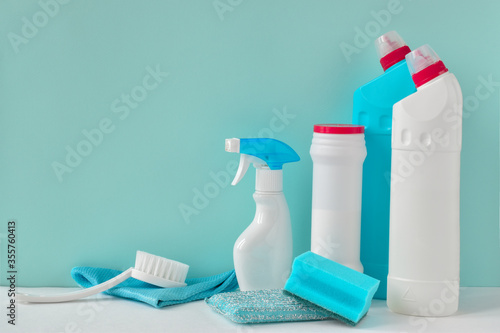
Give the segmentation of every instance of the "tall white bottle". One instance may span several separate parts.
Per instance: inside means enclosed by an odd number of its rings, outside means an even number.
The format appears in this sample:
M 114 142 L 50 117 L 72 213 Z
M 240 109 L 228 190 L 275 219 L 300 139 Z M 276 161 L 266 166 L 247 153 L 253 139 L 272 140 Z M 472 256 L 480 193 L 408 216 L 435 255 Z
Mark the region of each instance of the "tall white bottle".
M 460 156 L 462 136 L 462 93 L 458 82 L 435 53 L 427 44 L 406 55 L 407 63 L 418 91 L 396 103 L 393 108 L 389 254 L 389 269 L 387 295 L 387 304 L 392 311 L 408 315 L 425 316 L 444 316 L 452 314 L 458 310 L 459 285 L 460 235 L 459 218 L 460 190 Z
M 299 157 L 291 147 L 280 141 L 268 138 L 240 139 L 226 139 L 225 151 L 240 153 L 241 155 L 239 168 L 231 185 L 235 185 L 242 179 L 252 162 L 256 170 L 256 178 L 254 198 L 256 205 L 256 212 L 252 222 L 239 237 L 234 245 L 233 252 L 234 265 L 237 279 L 241 291 L 268 289 L 282 289 L 290 274 L 293 257 L 291 220 L 287 203 L 283 191 L 283 177 L 282 166 L 286 163 L 300 161 Z

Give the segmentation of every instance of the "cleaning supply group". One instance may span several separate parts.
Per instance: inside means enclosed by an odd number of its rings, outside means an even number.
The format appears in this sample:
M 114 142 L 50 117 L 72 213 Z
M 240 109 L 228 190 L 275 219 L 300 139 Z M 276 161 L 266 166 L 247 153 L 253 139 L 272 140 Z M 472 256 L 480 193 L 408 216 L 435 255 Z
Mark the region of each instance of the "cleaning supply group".
M 73 269 L 72 274 L 76 281 L 86 289 L 68 294 L 56 295 L 39 295 L 17 294 L 17 300 L 31 302 L 59 302 L 72 300 L 105 291 L 109 294 L 145 302 L 156 307 L 202 299 L 215 311 L 238 323 L 317 320 L 336 318 L 352 325 L 357 324 L 366 314 L 373 298 L 386 299 L 388 307 L 395 313 L 420 316 L 447 316 L 458 310 L 459 280 L 459 202 L 462 113 L 462 94 L 458 81 L 429 46 L 425 45 L 412 51 L 394 30 L 379 37 L 375 42 L 384 73 L 354 92 L 353 124 L 314 124 L 310 153 L 313 163 L 311 234 L 311 251 L 292 259 L 292 230 L 289 210 L 283 192 L 282 168 L 285 164 L 301 160 L 293 148 L 282 142 L 271 138 L 226 139 L 224 150 L 240 154 L 240 164 L 232 185 L 236 185 L 243 177 L 252 163 L 256 170 L 255 194 L 256 210 L 254 220 L 235 242 L 233 253 L 235 270 L 203 279 L 186 279 L 189 266 L 173 261 L 138 251 L 135 267 L 122 272 L 98 268 L 78 267 Z M 434 308 L 440 311 L 421 311 Z M 439 308 L 432 305 L 439 300 Z

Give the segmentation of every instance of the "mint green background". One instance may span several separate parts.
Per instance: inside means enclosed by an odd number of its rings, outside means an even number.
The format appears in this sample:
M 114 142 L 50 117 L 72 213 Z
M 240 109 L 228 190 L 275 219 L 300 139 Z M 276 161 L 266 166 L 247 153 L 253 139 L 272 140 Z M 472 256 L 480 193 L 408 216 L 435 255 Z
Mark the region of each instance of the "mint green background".
M 234 5 L 220 19 L 211 1 L 73 1 L 60 7 L 59 12 L 15 53 L 8 39 L 9 31 L 20 35 L 24 17 L 31 19 L 41 9 L 37 1 L 2 0 L 0 4 L 0 232 L 5 236 L 7 220 L 18 220 L 18 256 L 19 286 L 75 286 L 69 274 L 73 266 L 85 265 L 124 269 L 134 264 L 136 250 L 143 250 L 190 264 L 190 277 L 205 276 L 232 269 L 232 249 L 235 240 L 253 218 L 254 170 L 236 187 L 222 186 L 206 206 L 186 223 L 179 210 L 181 204 L 193 206 L 194 190 L 214 189 L 210 172 L 219 173 L 239 157 L 224 152 L 225 137 L 248 137 L 265 133 L 275 124 L 273 136 L 294 147 L 303 161 L 285 166 L 285 191 L 292 218 L 295 256 L 310 248 L 311 166 L 309 151 L 314 122 L 350 122 L 353 90 L 382 73 L 373 45 L 373 37 L 346 61 L 339 45 L 343 42 L 353 45 L 356 27 L 363 29 L 376 21 L 370 12 L 386 9 L 389 1 L 301 1 L 231 0 Z M 500 286 L 499 201 L 499 89 L 498 85 L 463 122 L 461 218 L 461 277 L 463 286 Z M 474 96 L 480 76 L 500 81 L 499 55 L 500 51 L 500 1 L 417 1 L 401 0 L 401 9 L 376 35 L 396 29 L 413 49 L 428 42 L 458 78 L 465 97 Z M 96 128 L 102 118 L 110 118 L 115 128 L 71 174 L 65 174 L 60 183 L 50 164 L 64 161 L 67 144 L 73 148 L 84 138 L 81 131 Z M 147 68 L 158 66 L 170 75 L 124 120 L 111 111 L 111 102 L 141 83 Z M 283 110 L 294 116 L 286 126 L 272 118 Z M 5 238 L 1 239 L 2 280 L 5 284 Z

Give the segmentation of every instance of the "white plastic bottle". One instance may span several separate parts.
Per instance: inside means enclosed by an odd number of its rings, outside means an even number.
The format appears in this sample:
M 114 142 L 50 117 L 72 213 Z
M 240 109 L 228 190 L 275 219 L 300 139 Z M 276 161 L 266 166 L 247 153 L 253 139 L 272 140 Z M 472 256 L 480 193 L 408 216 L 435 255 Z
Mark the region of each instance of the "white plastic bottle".
M 290 274 L 293 257 L 292 240 L 292 233 L 289 209 L 283 191 L 283 182 L 282 167 L 284 163 L 295 162 L 300 159 L 293 149 L 281 141 L 266 138 L 260 139 L 226 139 L 225 151 L 241 153 L 239 169 L 231 185 L 236 185 L 244 176 L 250 164 L 253 163 L 256 169 L 256 178 L 254 198 L 256 205 L 256 212 L 252 222 L 239 237 L 234 245 L 233 256 L 235 270 L 239 286 L 241 291 L 268 289 L 282 289 Z
M 365 145 L 363 126 L 334 124 L 314 125 L 314 132 L 310 152 L 313 162 L 312 218 L 311 237 L 311 251 L 315 253 L 363 273 L 363 267 L 360 260 L 361 214 L 362 177 L 363 163 L 367 153 Z
M 410 53 L 405 58 L 418 91 L 393 105 L 393 114 L 390 220 L 389 265 L 387 300 L 388 307 L 395 312 L 409 315 L 426 316 L 446 316 L 454 313 L 458 309 L 459 283 L 460 234 L 459 221 L 460 156 L 462 136 L 462 93 L 458 82 L 427 44 Z

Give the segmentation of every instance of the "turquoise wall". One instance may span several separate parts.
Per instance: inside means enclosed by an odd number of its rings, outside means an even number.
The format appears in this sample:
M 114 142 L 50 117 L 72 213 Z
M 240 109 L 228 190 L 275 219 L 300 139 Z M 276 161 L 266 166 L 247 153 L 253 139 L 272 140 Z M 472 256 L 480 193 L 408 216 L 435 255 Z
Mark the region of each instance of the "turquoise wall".
M 465 101 L 463 132 L 461 214 L 461 279 L 464 286 L 500 286 L 499 201 L 499 158 L 500 20 L 500 2 L 494 1 L 394 1 L 318 1 L 264 0 L 132 1 L 4 0 L 0 2 L 0 222 L 2 271 L 6 260 L 7 220 L 17 220 L 17 267 L 20 286 L 74 286 L 69 273 L 73 266 L 85 265 L 124 269 L 134 265 L 135 251 L 139 249 L 190 264 L 190 277 L 205 276 L 232 269 L 233 242 L 254 217 L 253 170 L 236 188 L 228 185 L 239 156 L 224 152 L 224 138 L 232 137 L 272 136 L 286 142 L 297 150 L 303 161 L 285 166 L 284 184 L 292 218 L 295 256 L 310 247 L 311 163 L 309 152 L 314 122 L 350 122 L 354 89 L 382 73 L 373 44 L 375 36 L 396 29 L 413 49 L 428 42 L 460 81 Z

